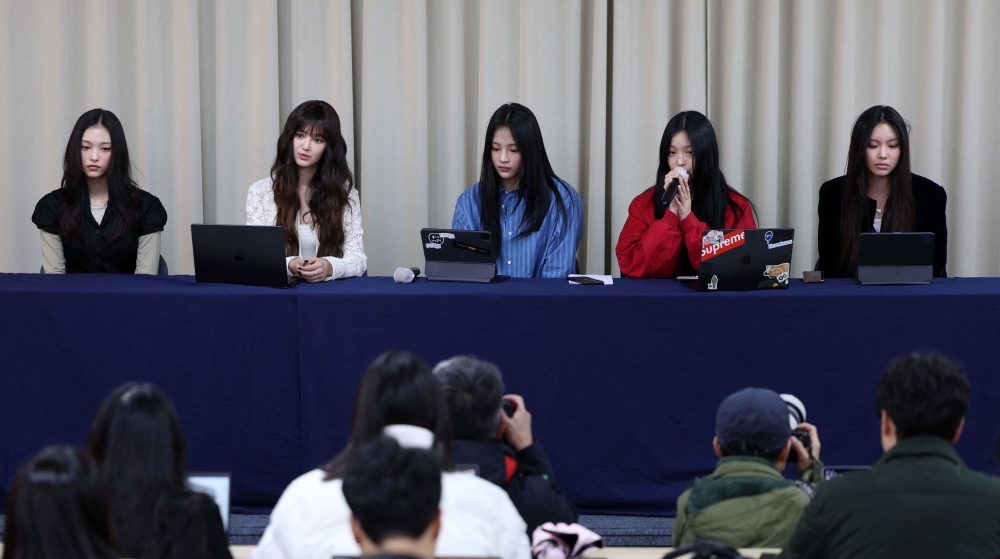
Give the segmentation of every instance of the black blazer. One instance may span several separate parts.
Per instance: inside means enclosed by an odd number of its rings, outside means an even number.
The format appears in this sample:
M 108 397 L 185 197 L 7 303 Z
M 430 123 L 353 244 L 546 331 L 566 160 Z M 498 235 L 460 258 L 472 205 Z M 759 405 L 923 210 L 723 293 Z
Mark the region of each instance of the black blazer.
M 947 243 L 946 205 L 947 195 L 941 186 L 926 178 L 913 173 L 912 183 L 915 205 L 915 221 L 913 231 L 935 233 L 933 273 L 934 277 L 946 277 Z M 842 184 L 845 177 L 841 176 L 826 182 L 821 186 L 818 207 L 819 218 L 818 245 L 820 261 L 819 269 L 824 271 L 827 277 L 845 277 L 837 274 L 836 269 L 841 253 L 841 230 Z M 868 199 L 868 218 L 869 232 L 875 232 L 872 226 L 877 206 L 875 200 Z
M 130 274 L 135 272 L 139 237 L 163 230 L 167 220 L 166 211 L 157 197 L 137 188 L 140 198 L 139 219 L 137 226 L 112 242 L 107 240 L 117 214 L 110 204 L 99 225 L 90 211 L 89 196 L 86 187 L 79 189 L 81 213 L 80 228 L 82 242 L 75 242 L 61 237 L 67 273 L 123 273 Z M 41 230 L 58 235 L 58 215 L 64 203 L 65 189 L 60 188 L 44 196 L 37 204 L 32 217 L 33 223 Z

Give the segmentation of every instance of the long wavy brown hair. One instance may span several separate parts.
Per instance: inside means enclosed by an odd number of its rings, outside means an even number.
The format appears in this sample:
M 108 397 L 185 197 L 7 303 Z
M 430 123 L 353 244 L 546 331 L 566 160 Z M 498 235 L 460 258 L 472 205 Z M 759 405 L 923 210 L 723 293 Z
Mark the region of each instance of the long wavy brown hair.
M 896 110 L 889 106 L 874 106 L 863 112 L 858 118 L 852 130 L 846 173 L 842 186 L 841 253 L 835 269 L 844 277 L 854 276 L 857 268 L 859 235 L 870 230 L 872 225 L 869 214 L 867 192 L 867 149 L 874 127 L 885 122 L 893 128 L 899 143 L 900 156 L 897 165 L 888 177 L 890 188 L 884 211 L 881 232 L 911 232 L 915 224 L 915 204 L 913 192 L 909 144 L 909 126 Z
M 339 116 L 331 105 L 322 100 L 311 100 L 301 104 L 290 113 L 277 143 L 277 155 L 271 170 L 274 198 L 277 209 L 277 224 L 284 228 L 287 256 L 299 255 L 298 232 L 296 226 L 296 216 L 300 208 L 298 192 L 299 169 L 294 156 L 294 138 L 297 133 L 302 132 L 314 137 L 322 137 L 325 141 L 325 150 L 319 161 L 317 171 L 311 181 L 312 191 L 308 204 L 308 210 L 312 215 L 319 241 L 317 256 L 342 257 L 345 238 L 343 219 L 343 210 L 349 202 L 349 193 L 353 185 L 353 176 L 346 161 L 347 145 L 342 135 Z

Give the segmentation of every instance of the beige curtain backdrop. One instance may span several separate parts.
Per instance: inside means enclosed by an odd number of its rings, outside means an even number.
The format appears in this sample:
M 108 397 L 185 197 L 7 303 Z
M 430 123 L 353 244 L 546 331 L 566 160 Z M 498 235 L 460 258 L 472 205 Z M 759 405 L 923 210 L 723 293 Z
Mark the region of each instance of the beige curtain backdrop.
M 74 121 L 85 110 L 99 106 L 115 111 L 124 123 L 138 182 L 162 200 L 170 215 L 162 249 L 173 273 L 192 273 L 190 223 L 244 223 L 246 187 L 268 174 L 283 119 L 300 101 L 327 99 L 338 110 L 361 196 L 370 274 L 390 274 L 395 267 L 423 264 L 416 232 L 423 226 L 449 226 L 456 196 L 478 179 L 486 122 L 500 104 L 516 100 L 536 112 L 554 170 L 578 190 L 587 204 L 579 260 L 587 273 L 618 272 L 614 249 L 631 199 L 653 183 L 660 135 L 671 115 L 686 108 L 707 112 L 717 131 L 726 179 L 755 202 L 762 225 L 796 227 L 795 272 L 813 267 L 818 186 L 844 170 L 851 126 L 858 114 L 873 104 L 892 104 L 911 122 L 913 170 L 945 186 L 949 196 L 949 272 L 953 275 L 1000 275 L 1000 226 L 995 188 L 1000 181 L 998 102 L 1000 98 L 1000 2 L 993 0 L 525 0 L 508 2 L 457 0 L 0 0 L 0 221 L 0 272 L 37 272 L 40 262 L 37 231 L 29 220 L 37 199 L 59 185 L 63 152 Z

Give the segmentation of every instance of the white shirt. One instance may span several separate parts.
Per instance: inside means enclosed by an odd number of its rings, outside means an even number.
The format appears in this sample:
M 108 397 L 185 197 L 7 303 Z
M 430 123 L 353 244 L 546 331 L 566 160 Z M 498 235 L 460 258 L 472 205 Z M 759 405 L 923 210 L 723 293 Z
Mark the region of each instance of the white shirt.
M 342 220 L 345 236 L 342 258 L 322 257 L 331 264 L 332 274 L 326 280 L 360 276 L 365 272 L 367 260 L 363 245 L 363 233 L 361 222 L 360 200 L 356 189 L 351 188 L 349 192 L 348 203 L 343 209 Z M 247 225 L 276 225 L 277 209 L 274 199 L 272 179 L 264 178 L 250 186 L 246 203 Z M 302 225 L 297 215 L 296 226 L 300 233 L 299 238 L 300 258 L 302 254 L 303 245 L 310 240 L 301 235 L 302 227 L 307 227 L 312 233 L 311 237 L 318 247 L 318 242 L 313 225 Z M 286 267 L 293 260 L 296 256 L 288 256 L 286 260 Z
M 361 551 L 353 536 L 349 521 L 351 512 L 342 494 L 342 479 L 324 481 L 325 472 L 317 468 L 297 478 L 285 490 L 273 511 L 268 525 L 254 554 L 254 559 L 328 559 L 333 556 L 360 556 Z M 435 552 L 438 557 L 497 557 L 501 559 L 531 559 L 525 523 L 503 489 L 470 473 L 442 473 L 441 528 Z M 425 429 L 406 425 L 387 426 L 384 433 L 397 439 L 402 446 L 430 448 L 434 434 Z

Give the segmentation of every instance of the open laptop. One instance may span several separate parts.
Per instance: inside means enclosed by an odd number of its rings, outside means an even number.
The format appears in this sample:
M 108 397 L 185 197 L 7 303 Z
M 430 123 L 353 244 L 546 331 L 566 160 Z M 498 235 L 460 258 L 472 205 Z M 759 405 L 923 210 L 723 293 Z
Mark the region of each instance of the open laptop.
M 496 257 L 490 232 L 484 231 L 475 231 L 423 228 L 420 233 L 421 243 L 424 252 L 426 277 L 430 281 L 454 281 L 461 282 L 494 283 L 508 279 L 510 276 L 497 276 L 496 271 Z
M 299 277 L 287 275 L 285 243 L 283 228 L 279 226 L 259 226 L 191 224 L 196 281 L 200 283 L 221 283 L 284 288 L 299 282 Z
M 703 232 L 699 273 L 697 277 L 680 277 L 676 279 L 700 291 L 744 291 L 764 289 L 787 289 L 789 282 L 794 228 L 773 229 L 708 230 Z
M 189 472 L 187 479 L 188 487 L 193 490 L 210 496 L 219 508 L 225 530 L 228 534 L 230 507 L 230 472 Z
M 929 232 L 912 232 L 910 233 L 861 233 L 859 242 L 857 282 L 863 285 L 910 285 L 929 284 L 933 278 L 934 234 Z

